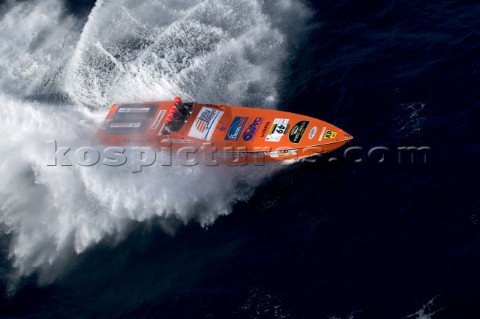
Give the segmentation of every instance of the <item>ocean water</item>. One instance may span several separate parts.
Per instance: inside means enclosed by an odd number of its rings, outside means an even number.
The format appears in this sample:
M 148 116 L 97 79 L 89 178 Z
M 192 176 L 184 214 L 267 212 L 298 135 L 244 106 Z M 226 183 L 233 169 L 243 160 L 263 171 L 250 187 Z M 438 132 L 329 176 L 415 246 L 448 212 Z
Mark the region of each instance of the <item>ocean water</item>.
M 474 1 L 374 1 L 366 4 L 355 1 L 252 0 L 46 1 L 4 1 L 0 8 L 0 317 L 13 318 L 446 318 L 480 318 L 480 203 L 478 123 L 480 116 L 480 4 Z M 274 108 L 321 118 L 346 130 L 356 138 L 346 147 L 312 160 L 276 167 L 171 167 L 150 169 L 140 174 L 103 168 L 63 168 L 46 166 L 47 140 L 73 146 L 86 144 L 101 124 L 111 102 L 172 99 L 175 95 L 198 101 Z

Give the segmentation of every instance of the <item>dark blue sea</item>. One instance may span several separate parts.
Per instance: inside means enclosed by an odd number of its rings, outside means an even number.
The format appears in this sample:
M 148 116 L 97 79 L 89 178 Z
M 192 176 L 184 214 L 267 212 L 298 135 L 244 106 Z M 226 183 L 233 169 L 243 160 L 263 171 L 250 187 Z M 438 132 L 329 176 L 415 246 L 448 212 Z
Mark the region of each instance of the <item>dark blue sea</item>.
M 109 1 L 9 1 L 0 4 L 0 135 L 0 231 L 0 318 L 343 318 L 480 318 L 480 125 L 480 3 L 476 1 L 303 1 L 299 0 Z M 273 108 L 316 117 L 338 126 L 354 136 L 353 141 L 334 152 L 266 172 L 259 169 L 228 172 L 166 170 L 144 176 L 49 168 L 42 162 L 46 140 L 59 139 L 67 143 L 90 139 L 113 101 L 170 99 L 176 95 L 205 102 Z

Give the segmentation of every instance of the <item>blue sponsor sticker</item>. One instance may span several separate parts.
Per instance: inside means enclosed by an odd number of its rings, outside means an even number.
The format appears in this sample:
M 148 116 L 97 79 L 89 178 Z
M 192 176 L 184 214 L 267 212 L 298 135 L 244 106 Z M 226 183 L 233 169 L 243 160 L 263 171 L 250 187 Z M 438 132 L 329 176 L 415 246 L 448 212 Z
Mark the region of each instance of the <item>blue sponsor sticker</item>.
M 225 139 L 226 140 L 233 140 L 237 141 L 239 138 L 240 134 L 248 119 L 248 117 L 235 117 L 227 132 Z
M 243 134 L 242 137 L 244 141 L 251 141 L 255 136 L 256 132 L 257 132 L 259 127 L 263 120 L 263 118 L 262 117 L 258 117 L 253 120 L 253 121 L 247 128 Z

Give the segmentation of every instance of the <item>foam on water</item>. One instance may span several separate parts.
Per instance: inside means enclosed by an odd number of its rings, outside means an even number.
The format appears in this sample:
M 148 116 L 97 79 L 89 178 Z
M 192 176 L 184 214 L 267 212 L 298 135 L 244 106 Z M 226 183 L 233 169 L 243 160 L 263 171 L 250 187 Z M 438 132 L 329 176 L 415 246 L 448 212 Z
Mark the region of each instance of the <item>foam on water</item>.
M 436 310 L 433 310 L 433 308 L 439 308 L 436 306 L 434 306 L 435 300 L 440 296 L 436 296 L 428 301 L 428 303 L 424 305 L 421 309 L 416 312 L 405 317 L 405 318 L 426 319 L 432 319 L 434 315 L 442 311 L 443 309 L 444 308 L 440 308 Z
M 61 84 L 59 80 L 63 69 L 73 53 L 81 31 L 81 22 L 70 16 L 66 16 L 60 2 L 56 0 L 46 0 L 38 3 L 24 2 L 9 2 L 3 7 L 0 23 L 0 88 L 2 92 L 19 97 L 23 97 L 34 94 L 53 93 Z
M 94 106 L 107 105 L 113 100 L 132 101 L 140 99 L 166 99 L 180 93 L 186 98 L 208 101 L 212 103 L 228 103 L 273 106 L 277 97 L 277 87 L 288 49 L 286 36 L 273 26 L 274 19 L 263 13 L 262 1 L 237 1 L 231 0 L 146 2 L 140 5 L 135 1 L 98 2 L 90 16 L 67 70 L 64 89 L 75 102 Z M 277 5 L 278 9 L 271 15 L 287 15 L 289 7 Z M 297 13 L 299 21 L 308 15 L 300 6 Z
M 103 166 L 85 167 L 53 167 L 46 164 L 47 140 L 57 140 L 61 145 L 76 146 L 87 145 L 106 114 L 107 106 L 114 101 L 137 101 L 170 99 L 177 94 L 189 99 L 213 103 L 244 104 L 274 107 L 278 102 L 278 86 L 294 35 L 286 31 L 282 17 L 288 17 L 288 23 L 295 23 L 290 32 L 306 21 L 310 13 L 297 1 L 283 0 L 269 5 L 261 1 L 208 0 L 204 1 L 98 1 L 86 23 L 66 14 L 59 0 L 47 0 L 40 3 L 8 3 L 0 19 L 0 140 L 0 222 L 12 238 L 10 255 L 18 272 L 24 275 L 56 263 L 72 246 L 77 254 L 108 236 L 121 233 L 132 220 L 143 221 L 156 216 L 172 216 L 184 222 L 197 221 L 204 225 L 211 224 L 219 215 L 228 214 L 236 201 L 248 199 L 261 179 L 272 172 L 272 168 L 184 167 L 151 167 L 138 174 L 125 170 Z M 31 101 L 31 97 L 60 93 L 73 103 L 54 104 Z

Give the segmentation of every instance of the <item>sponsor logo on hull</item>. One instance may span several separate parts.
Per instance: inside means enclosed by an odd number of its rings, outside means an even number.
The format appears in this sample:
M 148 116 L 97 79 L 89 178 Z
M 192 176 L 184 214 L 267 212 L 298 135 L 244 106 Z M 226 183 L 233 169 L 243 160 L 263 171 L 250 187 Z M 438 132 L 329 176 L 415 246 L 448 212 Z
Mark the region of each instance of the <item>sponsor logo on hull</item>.
M 315 126 L 310 130 L 308 138 L 311 139 L 313 139 L 315 136 L 317 131 L 317 127 Z
M 280 142 L 281 139 L 288 129 L 288 125 L 289 119 L 281 119 L 275 118 L 275 119 L 272 125 L 268 131 L 268 135 L 266 137 L 265 141 L 272 142 Z
M 118 111 L 118 113 L 147 113 L 151 110 L 150 109 L 149 107 L 138 108 L 140 107 L 121 107 Z
M 225 139 L 226 140 L 233 140 L 237 141 L 239 139 L 240 135 L 240 134 L 248 119 L 248 117 L 235 117 L 227 132 Z
M 323 127 L 319 137 L 319 140 L 317 141 L 321 141 L 323 139 L 326 129 L 326 127 Z
M 109 128 L 138 128 L 140 127 L 142 123 L 125 123 L 118 122 L 114 123 L 111 123 L 109 126 Z
M 301 140 L 310 122 L 308 121 L 301 121 L 297 123 L 291 128 L 291 129 L 289 133 L 289 140 L 293 143 L 299 143 Z
M 269 127 L 271 122 L 267 121 L 262 130 L 261 134 L 261 138 L 264 138 L 267 132 L 267 130 Z
M 247 128 L 243 134 L 242 137 L 243 140 L 249 142 L 247 141 L 251 141 L 255 136 L 258 130 L 258 128 L 263 121 L 263 118 L 261 117 L 256 117 L 253 121 Z
M 331 139 L 336 137 L 337 133 L 337 132 L 329 130 L 328 129 L 325 133 L 325 134 L 324 138 L 327 139 Z
M 224 113 L 225 112 L 211 108 L 203 107 L 197 116 L 189 132 L 188 136 L 206 141 L 210 141 L 214 132 L 216 126 L 220 120 Z

